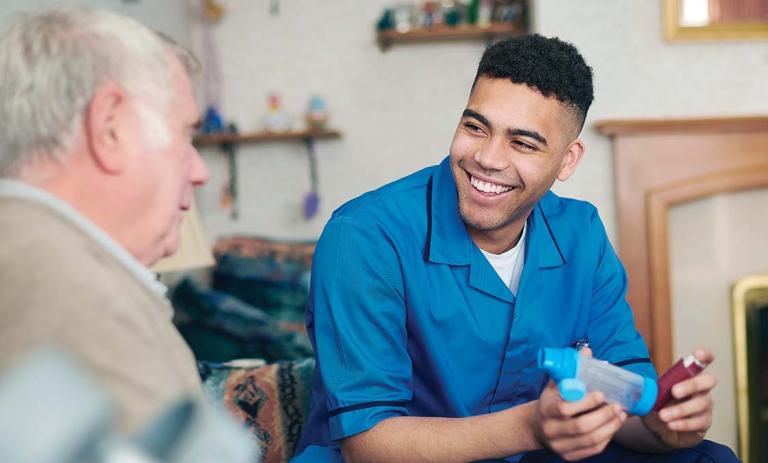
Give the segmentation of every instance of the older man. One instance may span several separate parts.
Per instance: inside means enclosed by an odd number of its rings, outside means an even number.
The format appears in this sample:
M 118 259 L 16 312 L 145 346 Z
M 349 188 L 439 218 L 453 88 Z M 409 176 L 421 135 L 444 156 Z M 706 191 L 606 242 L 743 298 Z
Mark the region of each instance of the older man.
M 15 18 L 0 39 L 0 248 L 0 368 L 35 345 L 53 344 L 70 350 L 96 372 L 118 405 L 118 424 L 123 431 L 131 431 L 164 406 L 185 393 L 199 393 L 200 384 L 192 354 L 171 323 L 171 310 L 161 285 L 147 267 L 177 249 L 179 222 L 192 200 L 193 189 L 208 180 L 209 172 L 190 141 L 200 118 L 188 75 L 196 62 L 187 52 L 131 19 L 104 11 L 70 7 Z M 55 387 L 56 378 L 41 378 Z

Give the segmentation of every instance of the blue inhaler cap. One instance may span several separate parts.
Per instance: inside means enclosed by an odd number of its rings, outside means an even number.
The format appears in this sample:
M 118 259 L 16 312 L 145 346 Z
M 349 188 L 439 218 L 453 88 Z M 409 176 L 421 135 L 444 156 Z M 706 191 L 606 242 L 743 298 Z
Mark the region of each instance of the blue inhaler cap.
M 629 413 L 641 416 L 647 415 L 653 407 L 656 401 L 658 393 L 658 387 L 656 381 L 647 377 L 643 377 L 643 387 L 640 399 L 639 400 L 632 409 L 628 410 Z
M 538 367 L 547 371 L 552 378 L 558 382 L 564 379 L 576 377 L 578 372 L 579 354 L 575 349 L 569 348 L 543 348 L 538 352 L 537 361 Z
M 572 402 L 581 400 L 586 395 L 587 389 L 584 382 L 575 378 L 565 378 L 558 382 L 558 389 L 563 400 Z

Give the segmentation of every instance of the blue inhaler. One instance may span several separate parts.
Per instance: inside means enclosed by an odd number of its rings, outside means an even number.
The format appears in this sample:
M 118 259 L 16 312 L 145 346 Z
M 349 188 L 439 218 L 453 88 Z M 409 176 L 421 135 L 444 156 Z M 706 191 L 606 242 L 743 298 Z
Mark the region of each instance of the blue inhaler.
M 574 401 L 581 400 L 588 391 L 601 391 L 604 395 L 606 402 L 620 404 L 628 413 L 642 416 L 650 412 L 657 398 L 658 388 L 655 381 L 606 362 L 581 355 L 573 348 L 544 348 L 538 352 L 538 367 L 547 371 L 554 380 L 558 382 L 558 388 L 563 399 L 567 401 Z

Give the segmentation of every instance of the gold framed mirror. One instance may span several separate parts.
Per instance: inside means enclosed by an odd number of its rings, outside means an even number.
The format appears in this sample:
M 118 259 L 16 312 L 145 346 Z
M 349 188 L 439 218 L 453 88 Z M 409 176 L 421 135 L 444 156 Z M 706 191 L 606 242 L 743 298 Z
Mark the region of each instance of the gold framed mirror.
M 732 313 L 738 421 L 739 456 L 744 463 L 768 462 L 768 442 L 765 437 L 768 433 L 768 370 L 765 365 L 768 361 L 768 288 L 768 274 L 747 276 L 736 282 L 732 290 Z
M 768 40 L 768 1 L 764 0 L 662 0 L 665 36 L 668 41 L 700 41 L 723 40 Z

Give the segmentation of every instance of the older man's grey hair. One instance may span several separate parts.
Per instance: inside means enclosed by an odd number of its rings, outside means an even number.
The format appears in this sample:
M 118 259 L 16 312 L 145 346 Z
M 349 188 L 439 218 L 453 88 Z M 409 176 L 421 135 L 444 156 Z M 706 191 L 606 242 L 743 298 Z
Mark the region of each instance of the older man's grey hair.
M 165 116 L 173 103 L 169 51 L 178 57 L 190 74 L 199 66 L 193 56 L 173 41 L 145 27 L 133 19 L 106 11 L 84 7 L 71 6 L 56 8 L 38 13 L 21 15 L 13 19 L 0 37 L 0 175 L 12 175 L 22 166 L 40 156 L 58 160 L 71 148 L 91 100 L 106 82 L 118 83 L 136 101 L 144 126 L 147 142 L 161 146 L 168 142 L 169 131 Z

